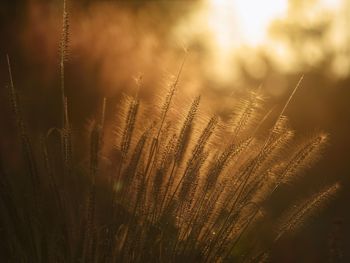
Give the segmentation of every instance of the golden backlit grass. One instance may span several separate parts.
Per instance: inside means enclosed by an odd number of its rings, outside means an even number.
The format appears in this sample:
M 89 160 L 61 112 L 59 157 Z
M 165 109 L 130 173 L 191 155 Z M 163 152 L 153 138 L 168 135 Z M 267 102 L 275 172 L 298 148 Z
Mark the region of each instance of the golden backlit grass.
M 40 145 L 32 145 L 21 113 L 22 109 L 13 80 L 9 58 L 8 65 L 10 79 L 9 92 L 23 152 L 23 168 L 19 174 L 8 174 L 1 166 L 0 195 L 1 219 L 0 223 L 3 239 L 0 256 L 8 262 L 221 262 L 229 259 L 235 262 L 258 262 L 267 257 L 276 243 L 291 231 L 296 231 L 313 212 L 318 209 L 339 190 L 339 184 L 328 186 L 311 197 L 292 207 L 273 224 L 275 232 L 269 242 L 261 242 L 262 236 L 251 234 L 260 232 L 266 226 L 265 209 L 274 198 L 274 193 L 286 182 L 292 182 L 301 171 L 315 162 L 327 141 L 327 135 L 321 132 L 297 142 L 284 114 L 292 95 L 270 129 L 266 131 L 260 127 L 269 116 L 263 112 L 263 102 L 258 93 L 250 93 L 236 103 L 233 117 L 224 120 L 220 115 L 209 115 L 199 96 L 192 99 L 192 103 L 174 102 L 183 95 L 178 88 L 182 66 L 173 82 L 169 84 L 166 96 L 154 102 L 152 115 L 136 92 L 132 95 L 125 95 L 119 103 L 113 136 L 104 136 L 109 132 L 105 126 L 106 105 L 109 101 L 104 99 L 98 117 L 91 123 L 89 133 L 89 162 L 76 164 L 74 138 L 68 113 L 69 101 L 65 94 L 64 70 L 68 29 L 67 14 L 64 10 L 61 56 L 61 79 L 62 123 L 61 128 L 52 128 L 42 139 Z

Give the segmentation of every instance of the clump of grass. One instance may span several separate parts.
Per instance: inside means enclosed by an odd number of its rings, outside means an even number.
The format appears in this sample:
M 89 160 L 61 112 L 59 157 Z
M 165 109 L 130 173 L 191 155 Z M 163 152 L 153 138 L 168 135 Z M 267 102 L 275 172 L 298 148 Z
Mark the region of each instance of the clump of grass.
M 258 94 L 252 92 L 247 99 L 241 101 L 233 119 L 224 122 L 218 115 L 206 116 L 201 110 L 200 97 L 195 97 L 190 105 L 181 105 L 187 112 L 170 116 L 170 111 L 175 108 L 174 97 L 179 96 L 178 83 L 183 63 L 163 102 L 153 106 L 161 109 L 160 114 L 143 118 L 143 102 L 137 94 L 124 97 L 114 135 L 115 147 L 108 153 L 104 150 L 106 132 L 104 123 L 106 107 L 104 98 L 100 117 L 93 122 L 90 133 L 89 167 L 82 171 L 73 165 L 71 136 L 67 100 L 64 89 L 64 67 L 68 30 L 68 15 L 64 9 L 63 36 L 61 54 L 61 80 L 63 123 L 61 129 L 52 129 L 41 141 L 42 157 L 34 156 L 21 114 L 19 102 L 13 82 L 10 64 L 8 59 L 10 78 L 10 96 L 17 123 L 27 168 L 22 175 L 8 176 L 1 166 L 0 195 L 2 240 L 1 255 L 7 262 L 213 262 L 220 262 L 230 259 L 236 262 L 258 261 L 264 258 L 275 244 L 290 231 L 295 231 L 314 210 L 319 210 L 322 204 L 337 192 L 339 184 L 333 185 L 305 200 L 285 216 L 281 224 L 276 224 L 276 234 L 266 246 L 253 246 L 255 242 L 246 243 L 252 232 L 264 228 L 264 209 L 274 197 L 274 192 L 286 182 L 292 182 L 296 174 L 314 162 L 327 140 L 327 135 L 320 133 L 299 143 L 293 139 L 294 135 L 284 114 L 292 96 L 288 100 L 271 129 L 266 135 L 256 127 L 262 112 Z M 61 153 L 57 153 L 50 143 L 50 138 L 57 130 L 61 140 Z M 109 160 L 112 165 L 101 166 L 101 154 L 111 154 Z M 23 184 L 28 173 L 31 182 Z M 61 165 L 53 165 L 59 159 Z

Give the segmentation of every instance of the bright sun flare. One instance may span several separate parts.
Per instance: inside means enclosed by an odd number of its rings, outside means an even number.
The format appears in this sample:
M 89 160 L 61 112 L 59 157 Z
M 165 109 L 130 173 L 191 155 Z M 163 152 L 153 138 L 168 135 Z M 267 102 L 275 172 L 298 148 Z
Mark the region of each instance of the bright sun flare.
M 307 15 L 318 14 L 315 10 L 306 6 L 310 5 L 320 10 L 339 10 L 344 0 L 319 0 L 307 1 L 301 0 L 297 1 L 289 0 L 202 0 L 202 3 L 189 19 L 185 19 L 179 26 L 176 31 L 178 37 L 184 39 L 184 45 L 189 44 L 193 41 L 199 40 L 203 42 L 208 49 L 209 73 L 215 75 L 215 79 L 219 80 L 224 83 L 228 83 L 235 79 L 235 70 L 233 58 L 246 52 L 244 56 L 246 61 L 248 55 L 247 50 L 257 50 L 261 48 L 266 48 L 273 51 L 278 55 L 278 59 L 288 61 L 288 53 L 283 46 L 279 45 L 269 36 L 269 28 L 271 23 L 279 19 L 284 20 L 293 15 L 292 11 L 295 6 L 305 7 Z M 263 75 L 263 70 L 258 69 Z
M 243 43 L 251 45 L 257 45 L 263 42 L 266 35 L 267 29 L 271 21 L 282 15 L 286 12 L 288 5 L 287 0 L 267 0 L 263 1 L 259 0 L 208 0 L 207 17 L 208 15 L 208 25 L 219 46 L 224 49 L 239 45 Z
M 231 48 L 243 44 L 247 44 L 252 46 L 256 46 L 264 43 L 266 39 L 269 26 L 276 18 L 282 17 L 287 13 L 288 7 L 288 0 L 207 0 L 207 15 L 208 26 L 218 45 L 222 48 Z M 328 8 L 339 6 L 341 0 L 319 0 L 319 5 Z

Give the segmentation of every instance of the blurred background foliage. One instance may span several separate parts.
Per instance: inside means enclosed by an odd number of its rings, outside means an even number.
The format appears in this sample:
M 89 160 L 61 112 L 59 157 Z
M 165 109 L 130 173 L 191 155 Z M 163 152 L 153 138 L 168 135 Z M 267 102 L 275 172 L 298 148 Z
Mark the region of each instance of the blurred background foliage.
M 223 103 L 229 103 L 228 97 L 234 98 L 242 93 L 260 88 L 265 97 L 267 109 L 281 107 L 300 77 L 304 75 L 302 87 L 295 96 L 287 114 L 290 118 L 292 127 L 300 134 L 311 133 L 315 130 L 323 130 L 331 134 L 331 141 L 321 161 L 309 171 L 310 175 L 307 184 L 288 186 L 288 191 L 278 194 L 276 200 L 282 200 L 284 195 L 294 195 L 299 196 L 324 184 L 339 180 L 345 185 L 341 194 L 325 213 L 314 219 L 302 232 L 279 245 L 273 256 L 274 262 L 349 262 L 350 232 L 350 215 L 348 208 L 350 175 L 349 164 L 350 136 L 350 0 L 327 0 L 255 1 L 194 0 L 190 1 L 110 1 L 83 0 L 69 2 L 70 18 L 70 54 L 67 69 L 67 86 L 71 104 L 73 123 L 76 130 L 84 127 L 87 119 L 91 117 L 102 97 L 107 96 L 113 103 L 122 91 L 129 92 L 135 88 L 134 77 L 143 76 L 142 96 L 147 99 L 163 87 L 170 75 L 175 73 L 187 48 L 189 53 L 181 80 L 182 93 L 192 95 L 199 92 L 204 94 L 209 108 L 221 110 Z M 8 82 L 5 54 L 9 54 L 12 60 L 15 83 L 20 92 L 29 126 L 34 135 L 58 125 L 60 117 L 58 95 L 58 49 L 61 30 L 61 0 L 2 0 L 0 4 L 0 76 L 1 158 L 7 163 L 15 165 L 17 161 L 16 143 L 13 139 L 14 124 L 12 120 L 5 87 Z

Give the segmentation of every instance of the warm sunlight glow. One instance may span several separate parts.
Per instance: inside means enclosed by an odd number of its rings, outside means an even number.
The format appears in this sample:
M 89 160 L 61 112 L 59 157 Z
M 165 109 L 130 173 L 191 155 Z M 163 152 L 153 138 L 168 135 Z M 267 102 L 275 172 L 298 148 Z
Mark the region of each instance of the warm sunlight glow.
M 200 11 L 193 16 L 193 30 L 189 29 L 191 23 L 184 26 L 181 35 L 185 32 L 191 37 L 193 35 L 193 31 L 203 33 L 204 31 L 206 44 L 210 47 L 211 53 L 210 55 L 212 62 L 208 73 L 215 75 L 215 79 L 224 84 L 232 82 L 237 76 L 234 68 L 232 67 L 233 57 L 238 50 L 245 46 L 250 47 L 257 47 L 262 45 L 266 42 L 269 25 L 274 20 L 282 16 L 286 13 L 288 5 L 288 0 L 269 0 L 265 1 L 257 0 L 206 0 Z
M 278 17 L 283 15 L 287 9 L 288 5 L 288 0 L 269 0 L 265 1 L 257 0 L 234 0 L 230 1 L 226 0 L 208 0 L 208 25 L 218 44 L 222 48 L 230 48 L 242 44 L 257 45 L 264 42 L 269 24 Z
M 237 57 L 246 57 L 252 55 L 259 50 L 268 51 L 270 55 L 275 58 L 277 63 L 283 64 L 283 68 L 294 67 L 293 60 L 293 55 L 289 47 L 276 42 L 274 38 L 271 38 L 271 24 L 277 21 L 290 21 L 303 19 L 306 24 L 324 17 L 328 13 L 337 12 L 342 4 L 342 0 L 323 0 L 303 1 L 273 0 L 203 0 L 202 4 L 193 13 L 188 19 L 183 19 L 176 29 L 176 39 L 184 40 L 189 47 L 193 43 L 200 43 L 206 47 L 207 53 L 207 61 L 211 61 L 206 73 L 222 84 L 226 84 L 234 82 L 237 83 L 238 72 L 234 62 Z M 253 59 L 249 69 L 253 75 L 262 76 L 264 71 L 261 67 L 256 68 L 257 62 Z M 312 60 L 320 58 L 313 53 L 309 53 Z
M 259 45 L 265 42 L 269 26 L 275 19 L 283 17 L 286 13 L 288 8 L 288 0 L 267 0 L 263 1 L 259 0 L 207 0 L 207 20 L 208 26 L 215 39 L 219 47 L 226 49 L 244 44 L 255 46 Z M 319 0 L 320 7 L 330 9 L 338 7 L 341 3 L 341 0 Z

